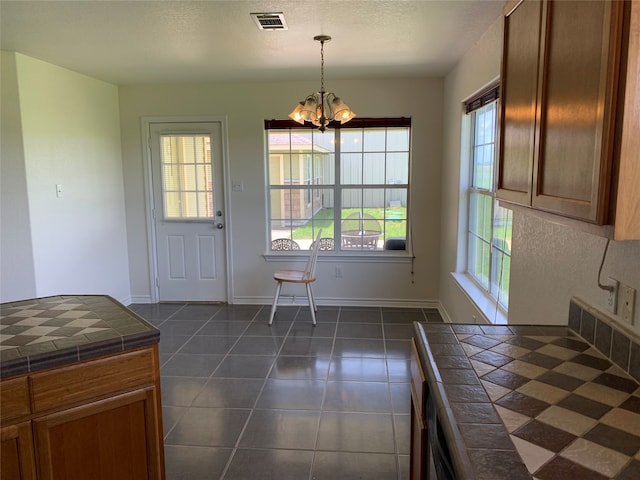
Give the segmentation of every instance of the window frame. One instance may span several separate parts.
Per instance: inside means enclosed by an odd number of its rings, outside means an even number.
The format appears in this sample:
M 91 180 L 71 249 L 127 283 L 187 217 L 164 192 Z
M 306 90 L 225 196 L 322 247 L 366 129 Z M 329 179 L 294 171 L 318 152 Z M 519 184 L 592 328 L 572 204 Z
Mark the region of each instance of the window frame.
M 376 184 L 363 182 L 356 184 L 343 185 L 340 180 L 341 154 L 339 142 L 335 142 L 335 149 L 332 153 L 333 157 L 333 183 L 319 184 L 315 171 L 310 177 L 312 181 L 310 186 L 316 193 L 312 196 L 312 200 L 322 196 L 322 190 L 331 190 L 333 195 L 333 217 L 335 238 L 341 239 L 342 203 L 343 190 L 356 189 L 361 191 L 369 189 L 402 189 L 406 196 L 406 212 L 404 220 L 406 224 L 405 250 L 385 250 L 384 246 L 374 249 L 342 249 L 339 241 L 335 241 L 335 249 L 331 251 L 323 251 L 323 256 L 331 256 L 343 258 L 350 257 L 354 259 L 369 257 L 378 259 L 403 257 L 412 258 L 411 241 L 410 202 L 411 172 L 411 117 L 394 117 L 392 118 L 356 118 L 345 124 L 333 121 L 327 126 L 327 131 L 337 130 L 333 135 L 340 135 L 342 130 L 355 129 L 366 129 L 404 127 L 408 128 L 407 171 L 407 183 L 399 184 Z M 284 251 L 272 250 L 270 244 L 272 228 L 271 203 L 271 193 L 275 190 L 282 189 L 270 182 L 270 169 L 269 132 L 276 130 L 298 130 L 310 133 L 318 129 L 310 124 L 301 125 L 291 120 L 264 120 L 265 132 L 266 180 L 266 215 L 267 241 L 265 258 L 277 258 L 291 256 L 305 255 L 304 249 L 300 251 Z M 308 185 L 290 185 L 286 188 L 299 189 L 308 189 Z M 385 218 L 379 221 L 383 223 L 387 219 L 385 213 Z M 367 208 L 361 205 L 360 209 Z
M 497 177 L 498 173 L 499 133 L 499 85 L 496 83 L 464 103 L 464 115 L 470 115 L 468 135 L 469 148 L 465 160 L 468 166 L 468 183 L 466 189 L 466 213 L 464 242 L 459 244 L 464 251 L 464 275 L 473 285 L 456 275 L 458 281 L 481 309 L 487 318 L 494 323 L 504 323 L 508 312 L 509 290 L 508 282 L 504 290 L 504 268 L 510 271 L 511 251 L 509 245 L 512 238 L 499 238 L 496 233 L 497 219 L 506 220 L 507 225 L 512 225 L 512 211 L 499 206 L 496 194 Z M 474 177 L 477 171 L 476 149 L 481 144 L 476 142 L 477 132 L 478 111 L 487 107 L 493 104 L 494 120 L 492 141 L 484 144 L 491 143 L 493 148 L 490 189 L 479 186 Z M 485 197 L 489 206 L 490 232 L 487 240 L 472 228 L 474 195 L 477 198 Z M 488 250 L 488 263 L 486 281 L 481 277 L 482 273 L 470 268 L 472 261 L 472 244 L 474 238 L 483 243 Z M 503 264 L 506 258 L 509 263 L 507 267 Z M 491 309 L 486 308 L 488 302 Z M 507 229 L 511 234 L 513 229 Z

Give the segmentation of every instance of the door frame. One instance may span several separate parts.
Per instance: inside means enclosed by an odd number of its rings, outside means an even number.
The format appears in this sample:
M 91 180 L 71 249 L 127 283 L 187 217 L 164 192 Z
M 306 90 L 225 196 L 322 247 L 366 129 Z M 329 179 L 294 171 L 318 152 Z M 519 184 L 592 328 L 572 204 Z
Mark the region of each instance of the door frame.
M 154 197 L 152 171 L 151 140 L 151 124 L 164 123 L 220 123 L 222 144 L 222 166 L 223 172 L 222 179 L 224 204 L 225 202 L 224 215 L 225 254 L 224 260 L 226 268 L 226 291 L 227 303 L 233 303 L 233 276 L 232 261 L 233 255 L 231 237 L 231 218 L 229 166 L 227 116 L 141 116 L 141 143 L 143 154 L 146 228 L 147 234 L 147 249 L 149 265 L 149 277 L 150 303 L 159 303 L 158 267 L 157 260 L 157 240 L 156 227 L 154 219 Z

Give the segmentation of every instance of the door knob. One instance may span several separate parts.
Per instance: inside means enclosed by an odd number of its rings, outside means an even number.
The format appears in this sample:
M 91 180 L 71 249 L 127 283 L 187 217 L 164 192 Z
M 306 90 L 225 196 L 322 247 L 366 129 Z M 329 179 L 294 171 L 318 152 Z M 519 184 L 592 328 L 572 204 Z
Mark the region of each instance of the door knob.
M 216 224 L 216 228 L 219 229 L 223 229 L 224 227 L 225 226 L 221 223 L 217 223 L 219 224 Z

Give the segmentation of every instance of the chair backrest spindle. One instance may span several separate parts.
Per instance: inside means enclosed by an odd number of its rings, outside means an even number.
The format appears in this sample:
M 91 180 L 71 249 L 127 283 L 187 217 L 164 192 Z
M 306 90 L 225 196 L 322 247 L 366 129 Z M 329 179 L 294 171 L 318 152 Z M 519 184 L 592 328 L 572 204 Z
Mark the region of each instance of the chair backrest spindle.
M 305 271 L 305 277 L 308 279 L 315 278 L 315 273 L 318 253 L 320 248 L 320 238 L 322 233 L 322 229 L 320 229 L 312 246 L 311 254 L 310 254 Z

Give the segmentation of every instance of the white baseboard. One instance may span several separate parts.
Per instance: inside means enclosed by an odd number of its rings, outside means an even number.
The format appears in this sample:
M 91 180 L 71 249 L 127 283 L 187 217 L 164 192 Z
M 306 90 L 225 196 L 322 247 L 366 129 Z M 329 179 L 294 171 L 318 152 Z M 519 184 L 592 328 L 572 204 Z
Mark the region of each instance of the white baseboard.
M 125 304 L 126 305 L 133 304 L 131 303 L 140 304 L 148 304 L 152 303 L 152 297 L 149 295 L 141 295 L 139 296 L 131 296 L 130 298 L 130 302 Z
M 325 297 L 316 299 L 318 306 L 351 306 L 374 307 L 418 308 L 433 308 L 441 310 L 440 302 L 433 300 L 403 299 L 390 299 L 378 298 L 374 299 L 366 298 L 338 298 Z M 269 305 L 273 302 L 273 297 L 266 297 L 236 296 L 228 303 L 241 304 L 250 304 Z M 296 295 L 294 305 L 306 305 L 307 300 L 306 295 Z

